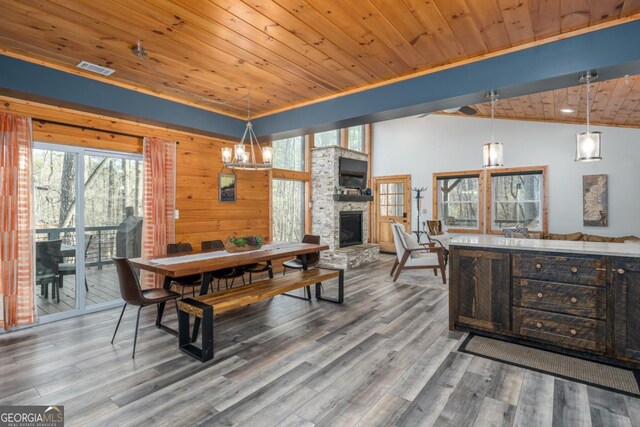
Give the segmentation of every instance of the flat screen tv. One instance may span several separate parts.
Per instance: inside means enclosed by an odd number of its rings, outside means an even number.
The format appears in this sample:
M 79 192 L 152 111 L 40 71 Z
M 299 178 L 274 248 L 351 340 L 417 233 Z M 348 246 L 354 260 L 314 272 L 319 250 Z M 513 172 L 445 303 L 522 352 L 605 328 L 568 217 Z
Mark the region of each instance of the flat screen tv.
M 367 162 L 343 157 L 339 157 L 339 185 L 346 188 L 364 189 L 367 185 Z

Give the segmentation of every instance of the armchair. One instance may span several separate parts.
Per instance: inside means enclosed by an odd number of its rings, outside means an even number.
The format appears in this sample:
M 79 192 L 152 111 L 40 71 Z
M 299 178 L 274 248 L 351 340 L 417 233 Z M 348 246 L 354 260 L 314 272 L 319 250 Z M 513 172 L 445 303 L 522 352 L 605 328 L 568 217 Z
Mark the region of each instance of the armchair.
M 435 276 L 440 268 L 443 284 L 446 284 L 446 276 L 444 256 L 444 247 L 436 247 L 435 243 L 430 243 L 426 245 L 420 245 L 412 235 L 406 233 L 402 225 L 392 221 L 391 225 L 392 229 L 394 242 L 396 249 L 396 259 L 390 274 L 395 282 L 398 278 L 402 270 L 409 269 L 433 269 Z

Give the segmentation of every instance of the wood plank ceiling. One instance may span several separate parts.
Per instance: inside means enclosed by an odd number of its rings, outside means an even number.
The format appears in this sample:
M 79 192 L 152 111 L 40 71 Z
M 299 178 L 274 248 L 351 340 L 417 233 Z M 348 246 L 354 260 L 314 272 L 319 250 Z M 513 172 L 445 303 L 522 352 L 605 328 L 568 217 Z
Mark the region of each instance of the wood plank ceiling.
M 510 48 L 631 16 L 640 12 L 640 0 L 243 0 L 121 0 L 99 1 L 65 0 L 0 0 L 2 14 L 0 30 L 0 52 L 79 74 L 96 77 L 74 67 L 81 59 L 115 69 L 116 73 L 104 81 L 233 115 L 244 115 L 247 90 L 251 89 L 254 113 L 261 115 L 405 76 Z M 129 50 L 139 39 L 148 51 L 148 59 L 139 59 Z
M 495 117 L 501 118 L 572 123 L 586 123 L 586 86 L 578 84 L 572 87 L 506 99 L 499 99 L 495 104 Z M 622 126 L 640 128 L 640 76 L 634 75 L 629 77 L 591 83 L 591 93 L 590 97 L 591 111 L 590 119 L 592 124 L 610 126 Z M 491 117 L 490 102 L 480 104 L 472 105 L 479 112 L 473 117 Z

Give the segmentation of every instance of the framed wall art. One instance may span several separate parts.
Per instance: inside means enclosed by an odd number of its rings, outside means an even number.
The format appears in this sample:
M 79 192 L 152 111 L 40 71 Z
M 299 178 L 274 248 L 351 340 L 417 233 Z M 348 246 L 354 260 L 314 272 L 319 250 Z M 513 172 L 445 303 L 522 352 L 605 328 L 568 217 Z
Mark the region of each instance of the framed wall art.
M 583 176 L 583 226 L 604 227 L 608 226 L 608 178 L 606 174 L 600 175 L 587 175 Z
M 236 202 L 237 193 L 236 184 L 236 178 L 235 174 L 231 174 L 219 173 L 219 201 L 225 203 Z

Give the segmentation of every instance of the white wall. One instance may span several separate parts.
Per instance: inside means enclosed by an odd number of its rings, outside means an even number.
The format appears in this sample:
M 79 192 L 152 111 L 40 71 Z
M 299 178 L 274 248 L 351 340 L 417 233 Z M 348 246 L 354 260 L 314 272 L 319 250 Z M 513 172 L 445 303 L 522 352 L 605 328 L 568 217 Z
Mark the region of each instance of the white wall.
M 581 232 L 609 236 L 640 235 L 640 129 L 597 127 L 591 129 L 603 131 L 602 161 L 586 163 L 575 162 L 575 134 L 584 131 L 586 126 L 509 120 L 495 120 L 495 139 L 504 143 L 504 166 L 509 167 L 548 165 L 549 231 L 558 233 Z M 482 169 L 481 146 L 491 138 L 491 123 L 489 119 L 430 115 L 422 118 L 410 117 L 373 124 L 372 176 L 411 174 L 413 187 L 428 186 L 423 206 L 428 208 L 426 218 L 432 218 L 432 173 L 438 172 Z M 582 227 L 582 175 L 607 174 L 609 181 L 609 227 Z M 416 210 L 414 199 L 411 212 L 415 227 Z

